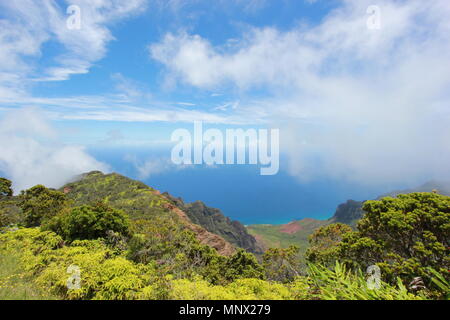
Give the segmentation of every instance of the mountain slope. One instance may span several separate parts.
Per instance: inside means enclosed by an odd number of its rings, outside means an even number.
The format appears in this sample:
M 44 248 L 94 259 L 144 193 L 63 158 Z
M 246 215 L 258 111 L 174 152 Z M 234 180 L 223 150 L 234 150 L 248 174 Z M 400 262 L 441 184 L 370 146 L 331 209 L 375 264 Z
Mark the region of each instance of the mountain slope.
M 115 173 L 109 174 L 104 174 L 98 171 L 94 171 L 80 176 L 73 182 L 67 184 L 60 189 L 73 201 L 76 206 L 98 202 L 105 202 L 112 207 L 118 209 L 122 210 L 129 215 L 131 219 L 151 219 L 156 216 L 163 216 L 177 221 L 195 233 L 198 240 L 202 243 L 210 246 L 216 249 L 221 255 L 231 255 L 235 251 L 234 246 L 220 236 L 210 232 L 201 226 L 196 224 L 191 221 L 186 213 L 175 205 L 167 198 L 158 191 L 140 182 Z
M 176 198 L 166 193 L 162 194 L 175 203 L 174 204 L 184 211 L 193 223 L 200 225 L 210 232 L 220 235 L 229 242 L 248 251 L 255 253 L 261 253 L 262 251 L 258 245 L 256 240 L 253 236 L 249 234 L 247 230 L 240 222 L 231 220 L 227 217 L 223 215 L 219 209 L 208 207 L 203 202 L 199 201 L 191 203 L 186 203 L 180 198 Z

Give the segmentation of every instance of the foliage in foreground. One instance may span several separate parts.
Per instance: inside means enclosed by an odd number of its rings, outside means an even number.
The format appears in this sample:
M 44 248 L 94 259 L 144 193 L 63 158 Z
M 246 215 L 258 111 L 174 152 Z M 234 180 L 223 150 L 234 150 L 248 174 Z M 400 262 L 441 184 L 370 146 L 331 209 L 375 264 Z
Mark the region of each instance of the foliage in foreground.
M 328 264 L 340 261 L 355 269 L 376 265 L 380 268 L 383 279 L 391 283 L 395 283 L 399 277 L 406 286 L 421 278 L 422 286 L 434 291 L 435 296 L 444 297 L 449 293 L 435 282 L 436 276 L 431 270 L 436 270 L 447 283 L 450 278 L 450 207 L 450 197 L 443 196 L 435 193 L 411 193 L 394 198 L 388 197 L 375 201 L 366 201 L 363 207 L 365 214 L 358 224 L 358 231 L 353 232 L 350 228 L 344 225 L 336 224 L 321 228 L 312 235 L 310 240 L 311 246 L 307 253 L 307 257 L 312 264 L 319 262 Z
M 63 210 L 44 224 L 44 228 L 55 232 L 63 237 L 67 241 L 95 239 L 105 237 L 108 231 L 118 232 L 120 234 L 127 235 L 129 231 L 129 219 L 122 211 L 111 208 L 102 203 L 98 203 L 91 206 L 82 206 Z
M 7 274 L 0 274 L 0 284 L 8 282 L 2 289 L 6 297 L 20 296 L 25 280 L 29 281 L 29 288 L 37 299 L 42 291 L 62 299 L 407 299 L 448 298 L 448 285 L 450 198 L 432 194 L 414 194 L 366 202 L 364 208 L 366 214 L 359 224 L 357 232 L 342 224 L 331 225 L 319 230 L 312 236 L 307 256 L 312 263 L 305 269 L 301 269 L 298 246 L 267 250 L 260 264 L 254 255 L 239 249 L 230 257 L 219 255 L 215 249 L 200 243 L 195 235 L 158 201 L 142 202 L 143 197 L 148 200 L 158 195 L 138 184 L 134 193 L 123 199 L 128 194 L 124 191 L 116 198 L 99 196 L 91 205 L 80 205 L 78 198 L 69 199 L 65 193 L 39 186 L 26 190 L 17 197 L 12 197 L 8 182 L 2 181 L 5 187 L 0 196 L 0 256 L 6 263 Z M 360 270 L 374 264 L 381 268 L 383 280 L 376 289 L 369 288 L 367 280 Z M 118 182 L 114 177 L 107 177 L 103 184 L 99 185 L 97 196 L 106 194 L 110 183 Z M 131 204 L 133 215 L 119 209 L 118 202 L 128 209 Z M 21 230 L 16 226 L 35 227 Z M 143 205 L 147 210 L 141 211 Z
M 8 231 L 0 235 L 0 255 L 7 256 L 14 254 L 21 254 L 20 266 L 24 271 L 24 276 L 29 277 L 34 285 L 49 293 L 65 299 L 233 299 L 400 299 L 423 299 L 424 297 L 408 293 L 404 287 L 385 284 L 376 291 L 369 289 L 363 275 L 346 270 L 338 264 L 333 271 L 317 266 L 311 266 L 309 275 L 295 277 L 289 284 L 252 278 L 242 278 L 216 286 L 200 275 L 196 274 L 183 278 L 178 278 L 160 269 L 157 262 L 137 263 L 127 259 L 125 254 L 110 247 L 102 240 L 75 240 L 69 245 L 64 245 L 61 237 L 50 231 L 42 231 L 38 228 L 28 228 Z M 68 279 L 74 275 L 68 267 L 72 265 L 78 266 L 80 271 L 80 289 L 67 289 Z M 236 256 L 238 261 L 246 258 Z
M 0 300 L 51 300 L 56 299 L 56 297 L 41 289 L 35 284 L 34 284 L 30 278 L 24 271 L 20 260 L 20 256 L 16 253 L 11 253 L 7 254 L 0 254 Z

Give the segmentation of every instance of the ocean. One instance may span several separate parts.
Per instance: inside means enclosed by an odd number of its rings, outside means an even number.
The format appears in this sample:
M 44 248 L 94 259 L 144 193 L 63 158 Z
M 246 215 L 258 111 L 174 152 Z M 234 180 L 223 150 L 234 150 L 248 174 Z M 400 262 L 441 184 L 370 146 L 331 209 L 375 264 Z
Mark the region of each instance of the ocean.
M 170 165 L 166 168 L 150 170 L 150 176 L 142 176 L 136 168 L 135 163 L 142 165 L 149 159 L 158 159 L 171 157 L 168 150 L 153 150 L 138 148 L 112 148 L 102 150 L 98 149 L 88 150 L 96 159 L 110 165 L 112 171 L 142 181 L 148 185 L 163 192 L 167 191 L 174 196 L 180 197 L 186 202 L 201 200 L 208 206 L 220 209 L 225 215 L 246 225 L 253 224 L 281 224 L 305 218 L 328 219 L 334 214 L 337 205 L 349 199 L 358 200 L 372 199 L 385 192 L 383 188 L 372 188 L 330 179 L 318 179 L 311 181 L 303 182 L 289 174 L 283 167 L 284 162 L 282 158 L 278 175 L 268 176 L 260 176 L 260 167 L 256 165 L 222 165 L 211 167 L 204 165 L 199 165 L 181 169 Z M 129 159 L 135 159 L 134 163 Z

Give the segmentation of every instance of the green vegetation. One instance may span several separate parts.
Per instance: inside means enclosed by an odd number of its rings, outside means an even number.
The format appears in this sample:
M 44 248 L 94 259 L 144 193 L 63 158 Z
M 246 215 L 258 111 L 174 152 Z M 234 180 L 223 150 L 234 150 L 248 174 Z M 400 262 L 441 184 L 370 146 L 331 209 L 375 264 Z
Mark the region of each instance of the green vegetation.
M 223 255 L 200 240 L 208 235 L 207 230 L 190 227 L 190 221 L 173 202 L 147 186 L 118 175 L 105 175 L 95 172 L 84 176 L 80 183 L 72 183 L 61 192 L 37 186 L 25 191 L 19 197 L 3 196 L 0 202 L 0 210 L 9 220 L 0 227 L 0 298 L 38 299 L 42 298 L 75 299 L 443 299 L 449 296 L 449 264 L 450 198 L 432 193 L 416 193 L 366 202 L 363 208 L 365 214 L 358 224 L 356 232 L 348 225 L 310 220 L 281 226 L 277 231 L 288 236 L 305 232 L 314 226 L 323 225 L 309 237 L 310 246 L 307 250 L 293 245 L 282 248 L 269 248 L 258 258 L 252 253 L 239 249 L 228 255 Z M 374 288 L 363 272 L 373 264 L 381 269 L 381 279 Z M 306 250 L 308 263 L 304 263 L 302 250 Z M 114 192 L 107 192 L 109 183 Z
M 23 220 L 23 215 L 19 205 L 17 198 L 7 197 L 0 200 L 0 228 L 21 223 Z
M 63 239 L 70 242 L 75 240 L 88 239 L 96 239 L 105 237 L 108 231 L 117 232 L 123 235 L 127 235 L 129 231 L 129 224 L 128 217 L 121 211 L 113 209 L 102 203 L 99 203 L 93 206 L 83 206 L 62 210 L 55 216 L 43 224 L 43 229 L 53 231 L 63 237 Z
M 10 180 L 4 178 L 0 178 L 0 228 L 19 223 L 22 219 L 21 211 L 18 205 L 18 200 L 13 196 L 12 183 Z
M 48 294 L 45 290 L 41 290 L 25 272 L 21 264 L 21 257 L 17 253 L 9 251 L 10 252 L 3 252 L 0 256 L 0 300 L 51 300 L 56 299 L 56 297 Z
M 314 265 L 309 265 L 309 273 L 312 284 L 312 287 L 316 289 L 318 293 L 317 298 L 329 300 L 417 300 L 426 299 L 425 291 L 416 296 L 409 291 L 398 278 L 395 285 L 380 281 L 380 288 L 374 289 L 369 287 L 366 280 L 361 271 L 352 272 L 337 261 L 333 269 L 325 268 Z
M 450 259 L 450 197 L 432 193 L 413 193 L 405 195 L 400 195 L 396 198 L 387 197 L 377 201 L 367 201 L 364 205 L 363 209 L 366 213 L 358 223 L 358 231 L 345 235 L 340 246 L 340 258 L 358 267 L 364 264 L 377 264 L 388 281 L 392 281 L 398 276 L 406 283 L 419 276 L 423 278 L 427 287 L 432 285 L 428 269 L 430 267 L 445 275 L 447 280 L 449 279 Z
M 178 207 L 184 211 L 192 222 L 201 226 L 210 232 L 219 235 L 232 244 L 253 253 L 262 253 L 261 249 L 257 244 L 256 239 L 248 233 L 247 229 L 238 221 L 232 221 L 227 217 L 225 217 L 219 209 L 209 207 L 199 200 L 192 203 L 184 203 L 181 198 L 176 198 L 166 193 L 163 194 L 174 203 Z
M 42 185 L 38 185 L 22 192 L 20 199 L 20 206 L 24 214 L 24 221 L 26 226 L 31 227 L 39 226 L 43 222 L 52 218 L 62 209 L 68 205 L 67 199 L 64 194 L 55 190 L 49 189 Z
M 263 256 L 263 265 L 266 271 L 268 279 L 281 282 L 289 282 L 293 280 L 297 276 L 301 273 L 299 272 L 300 268 L 299 249 L 297 246 L 291 246 L 285 249 L 279 248 L 271 248 L 266 251 Z
M 400 278 L 406 286 L 411 283 L 419 276 L 424 287 L 437 291 L 430 293 L 439 296 L 445 296 L 449 292 L 442 292 L 442 286 L 436 285 L 436 275 L 434 270 L 443 277 L 445 281 L 449 282 L 450 256 L 450 197 L 443 196 L 435 193 L 412 193 L 405 195 L 400 195 L 396 198 L 387 197 L 377 201 L 367 201 L 363 207 L 365 214 L 357 226 L 358 231 L 351 231 L 341 225 L 331 225 L 318 230 L 311 238 L 312 247 L 307 251 L 307 258 L 314 263 L 326 261 L 328 264 L 334 261 L 341 261 L 353 269 L 364 268 L 371 265 L 376 265 L 380 268 L 383 279 L 391 283 Z
M 97 171 L 82 175 L 79 180 L 65 185 L 60 191 L 66 192 L 67 198 L 74 202 L 74 206 L 91 205 L 102 202 L 115 209 L 124 211 L 132 219 L 149 219 L 156 216 L 168 215 L 169 210 L 165 207 L 171 202 L 164 198 L 153 189 L 141 182 L 133 180 L 115 173 L 106 175 Z
M 249 233 L 257 239 L 261 247 L 266 250 L 270 248 L 288 248 L 293 245 L 299 247 L 299 254 L 303 267 L 305 264 L 303 257 L 309 245 L 308 242 L 309 236 L 317 229 L 330 223 L 328 220 L 304 219 L 299 221 L 295 221 L 285 225 L 270 225 L 266 224 L 258 225 L 251 225 L 247 227 Z
M 13 194 L 12 186 L 12 182 L 9 180 L 4 178 L 0 178 L 0 197 L 11 197 Z
M 136 263 L 127 259 L 124 255 L 107 246 L 103 240 L 77 240 L 68 245 L 61 245 L 62 238 L 52 232 L 39 230 L 39 228 L 27 228 L 0 234 L 0 254 L 10 256 L 12 252 L 22 252 L 21 265 L 24 271 L 23 276 L 29 278 L 30 284 L 40 292 L 44 290 L 50 294 L 62 299 L 231 299 L 337 299 L 424 299 L 426 296 L 409 293 L 401 284 L 392 285 L 385 283 L 377 290 L 369 289 L 363 275 L 346 270 L 338 265 L 332 271 L 320 266 L 312 267 L 308 275 L 295 277 L 291 282 L 283 283 L 253 278 L 242 278 L 220 284 L 214 284 L 196 273 L 189 277 L 179 278 L 173 275 L 164 273 L 156 261 L 148 263 Z M 67 283 L 73 275 L 69 266 L 78 266 L 81 287 L 68 289 Z M 234 261 L 249 260 L 238 253 Z
M 189 204 L 184 203 L 181 199 L 173 197 L 167 193 L 161 194 L 157 191 L 141 182 L 133 180 L 115 173 L 109 174 L 104 174 L 97 171 L 93 171 L 80 177 L 75 181 L 64 186 L 59 190 L 67 193 L 67 198 L 73 201 L 76 206 L 93 204 L 99 202 L 104 202 L 113 208 L 121 210 L 127 213 L 131 219 L 150 219 L 156 216 L 170 215 L 168 207 L 174 206 L 182 210 L 188 217 L 191 222 L 200 226 L 212 233 L 219 235 L 232 244 L 252 252 L 261 252 L 256 245 L 256 241 L 239 222 L 231 221 L 220 212 L 220 210 L 208 207 L 203 203 L 199 201 Z
M 352 231 L 351 227 L 347 225 L 338 223 L 325 226 L 318 229 L 311 235 L 309 239 L 310 247 L 306 251 L 305 256 L 307 260 L 313 263 L 320 264 L 327 266 L 331 266 L 335 264 L 336 258 L 339 252 L 338 249 L 338 244 L 341 242 L 344 235 Z

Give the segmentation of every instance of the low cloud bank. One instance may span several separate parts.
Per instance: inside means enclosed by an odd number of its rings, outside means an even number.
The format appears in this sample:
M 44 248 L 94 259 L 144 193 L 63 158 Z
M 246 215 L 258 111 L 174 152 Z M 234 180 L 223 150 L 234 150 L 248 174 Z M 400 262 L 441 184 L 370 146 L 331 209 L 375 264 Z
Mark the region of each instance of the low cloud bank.
M 58 133 L 38 109 L 26 108 L 5 113 L 0 119 L 0 173 L 13 181 L 13 187 L 16 193 L 38 184 L 42 184 L 48 187 L 56 188 L 60 187 L 75 176 L 81 173 L 94 170 L 109 171 L 109 166 L 98 161 L 88 154 L 83 146 L 63 144 L 58 138 Z

